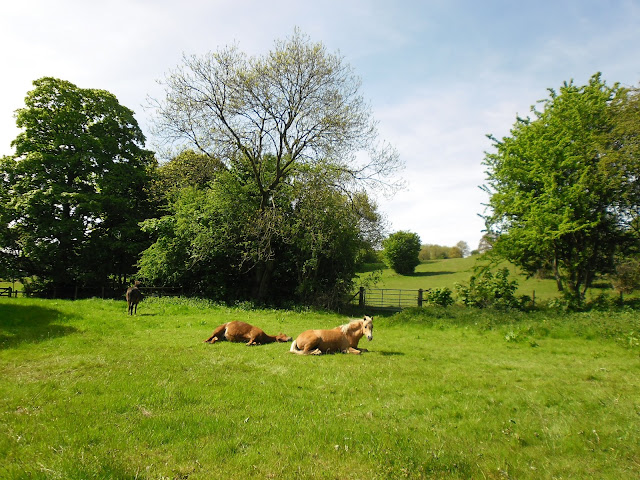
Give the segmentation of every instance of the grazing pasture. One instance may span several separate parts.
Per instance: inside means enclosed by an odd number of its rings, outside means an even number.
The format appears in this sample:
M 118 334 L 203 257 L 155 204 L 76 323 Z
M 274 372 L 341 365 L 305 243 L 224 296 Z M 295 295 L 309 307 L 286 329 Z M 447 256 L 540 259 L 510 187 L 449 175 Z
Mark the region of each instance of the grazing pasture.
M 282 331 L 294 337 L 308 328 L 333 328 L 348 318 L 332 313 L 229 308 L 187 299 L 144 299 L 137 316 L 128 316 L 125 301 L 94 300 L 66 301 L 4 298 L 0 300 L 0 479 L 183 479 L 306 478 L 310 479 L 463 478 L 516 479 L 563 478 L 636 478 L 640 467 L 640 328 L 637 312 L 558 314 L 547 312 L 499 313 L 458 308 L 409 311 L 391 316 L 374 316 L 375 334 L 363 355 L 300 356 L 289 353 L 289 344 L 276 343 L 255 347 L 226 342 L 212 346 L 202 342 L 217 325 L 238 319 L 272 332 Z
M 381 269 L 379 280 L 374 288 L 400 289 L 413 290 L 449 287 L 454 292 L 456 283 L 468 283 L 474 268 L 482 260 L 478 255 L 464 258 L 430 260 L 423 262 L 416 267 L 415 273 L 408 275 L 400 275 L 382 264 L 370 264 L 359 273 L 355 281 L 356 285 L 367 279 L 376 268 Z M 535 296 L 537 300 L 549 300 L 560 296 L 555 280 L 551 279 L 529 278 L 523 274 L 512 264 L 505 261 L 500 264 L 499 268 L 507 267 L 510 272 L 510 280 L 517 280 L 518 284 L 517 295 Z M 616 292 L 609 288 L 590 288 L 587 293 L 587 299 L 589 300 L 603 293 L 616 296 Z M 598 283 L 598 287 L 607 286 L 602 284 Z

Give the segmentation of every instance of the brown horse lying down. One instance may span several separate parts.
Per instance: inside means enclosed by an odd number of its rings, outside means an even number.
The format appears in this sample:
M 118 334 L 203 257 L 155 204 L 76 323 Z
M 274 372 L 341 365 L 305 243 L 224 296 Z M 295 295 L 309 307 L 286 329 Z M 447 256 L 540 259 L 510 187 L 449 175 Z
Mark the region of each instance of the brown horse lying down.
M 213 344 L 217 341 L 244 342 L 249 346 L 254 345 L 258 345 L 276 342 L 287 342 L 292 340 L 292 338 L 281 333 L 275 336 L 267 335 L 264 331 L 257 327 L 240 321 L 232 321 L 217 327 L 212 334 L 205 342 Z
M 366 316 L 362 319 L 353 321 L 330 330 L 308 330 L 301 333 L 292 344 L 290 352 L 303 355 L 310 354 L 335 353 L 339 352 L 346 353 L 359 354 L 365 349 L 357 350 L 358 342 L 365 335 L 370 342 L 373 337 L 373 317 Z

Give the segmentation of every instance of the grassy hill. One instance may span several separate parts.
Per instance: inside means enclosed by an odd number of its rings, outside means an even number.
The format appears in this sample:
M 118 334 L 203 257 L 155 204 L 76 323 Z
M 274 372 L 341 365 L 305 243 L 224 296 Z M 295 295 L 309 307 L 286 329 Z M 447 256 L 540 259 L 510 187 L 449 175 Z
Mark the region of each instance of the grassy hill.
M 400 275 L 382 264 L 370 265 L 357 275 L 356 285 L 358 285 L 377 268 L 382 268 L 382 274 L 380 280 L 373 288 L 416 290 L 447 287 L 455 291 L 455 283 L 468 283 L 470 277 L 473 273 L 473 269 L 479 260 L 478 256 L 427 261 L 420 264 L 413 275 Z M 559 295 L 555 281 L 550 279 L 528 278 L 513 265 L 505 261 L 500 267 L 507 267 L 510 272 L 511 278 L 517 280 L 519 286 L 517 294 L 533 296 L 535 291 L 535 298 L 543 300 L 554 298 Z M 604 292 L 614 294 L 609 288 L 592 288 L 586 297 L 590 298 Z
M 1 298 L 0 311 L 0 479 L 187 479 L 192 480 L 266 478 L 303 479 L 442 479 L 637 478 L 640 449 L 640 376 L 638 318 L 633 312 L 593 312 L 569 314 L 476 311 L 464 308 L 426 309 L 375 318 L 374 338 L 363 355 L 296 356 L 289 353 L 289 343 L 252 347 L 224 342 L 212 345 L 202 343 L 217 324 L 239 319 L 259 326 L 269 333 L 284 332 L 294 337 L 307 328 L 330 328 L 345 322 L 346 317 L 326 312 L 234 309 L 189 299 L 145 299 L 134 317 L 126 315 L 125 301 L 91 299 L 74 301 Z

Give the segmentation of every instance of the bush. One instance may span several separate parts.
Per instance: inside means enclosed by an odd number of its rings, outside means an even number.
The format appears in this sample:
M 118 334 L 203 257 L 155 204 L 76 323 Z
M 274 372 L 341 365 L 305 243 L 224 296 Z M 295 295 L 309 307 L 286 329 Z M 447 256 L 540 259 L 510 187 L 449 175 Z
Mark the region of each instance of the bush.
M 391 235 L 382 242 L 384 258 L 388 265 L 397 273 L 403 275 L 413 274 L 416 266 L 420 263 L 419 256 L 421 245 L 419 236 L 415 233 L 404 231 L 400 231 Z
M 451 305 L 455 302 L 452 295 L 452 291 L 447 287 L 442 288 L 438 288 L 432 289 L 428 291 L 426 297 L 426 301 L 427 305 L 432 306 L 439 306 L 446 307 Z
M 520 308 L 521 302 L 516 298 L 515 293 L 518 287 L 517 280 L 509 280 L 509 272 L 507 268 L 503 268 L 495 273 L 487 270 L 470 278 L 469 285 L 456 284 L 456 290 L 462 302 L 465 306 L 471 307 L 484 308 L 491 307 L 499 309 Z

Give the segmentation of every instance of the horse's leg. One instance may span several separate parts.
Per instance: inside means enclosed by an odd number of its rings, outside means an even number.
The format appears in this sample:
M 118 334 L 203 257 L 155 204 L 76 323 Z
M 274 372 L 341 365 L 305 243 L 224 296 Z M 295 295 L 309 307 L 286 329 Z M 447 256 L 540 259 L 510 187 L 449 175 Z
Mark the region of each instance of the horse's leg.
M 205 343 L 209 343 L 213 344 L 217 341 L 225 339 L 224 338 L 224 333 L 227 325 L 225 322 L 225 324 L 218 326 L 213 332 L 209 338 L 204 341 Z
M 319 355 L 323 353 L 319 347 L 319 346 L 321 342 L 321 338 L 317 337 L 307 342 L 305 345 L 303 349 L 303 354 L 308 355 L 310 354 L 315 355 Z
M 345 353 L 357 354 L 361 354 L 361 351 L 352 347 L 349 347 L 346 351 L 345 349 Z

